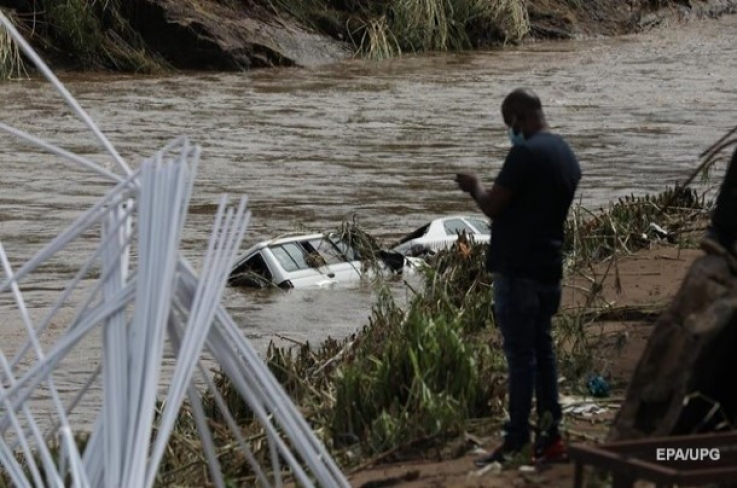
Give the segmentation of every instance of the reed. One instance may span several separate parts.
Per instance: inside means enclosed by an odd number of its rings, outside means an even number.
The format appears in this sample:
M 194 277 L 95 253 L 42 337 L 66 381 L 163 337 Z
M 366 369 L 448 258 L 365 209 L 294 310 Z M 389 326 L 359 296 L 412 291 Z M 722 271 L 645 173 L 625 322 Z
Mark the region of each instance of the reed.
M 392 7 L 396 36 L 402 40 L 402 44 L 409 50 L 422 51 L 437 50 L 441 51 L 471 48 L 477 45 L 477 41 L 486 37 L 482 34 L 489 31 L 498 33 L 500 39 L 504 41 L 520 39 L 530 30 L 524 3 L 514 0 L 487 1 L 479 0 L 396 0 Z
M 332 412 L 331 430 L 335 436 L 365 440 L 361 447 L 364 453 L 373 454 L 392 448 L 408 440 L 427 438 L 461 431 L 465 419 L 490 415 L 485 401 L 490 397 L 491 375 L 501 372 L 503 363 L 488 345 L 465 334 L 465 317 L 447 300 L 426 300 L 421 296 L 416 297 L 405 312 L 398 308 L 390 296 L 384 295 L 375 308 L 370 322 L 357 346 L 352 351 L 351 360 L 338 369 L 335 376 L 335 405 Z M 370 398 L 370 402 L 360 400 Z
M 382 2 L 359 0 L 337 2 L 325 0 L 306 0 L 300 3 L 287 0 L 265 0 L 265 4 L 278 14 L 291 17 L 307 27 L 327 35 L 349 41 L 353 46 L 357 55 L 375 59 L 391 57 L 407 52 L 459 50 L 499 43 L 512 42 L 522 39 L 529 31 L 529 21 L 525 3 L 521 0 L 392 0 Z
M 0 29 L 0 81 L 21 78 L 27 75 L 24 63 L 19 49 L 11 37 L 4 29 Z M 12 12 L 1 9 L 3 12 L 14 25 L 18 25 L 17 17 Z
M 402 50 L 399 41 L 391 30 L 385 15 L 381 17 L 358 21 L 358 26 L 349 30 L 348 37 L 353 43 L 357 54 L 369 59 L 379 60 L 392 57 L 401 54 Z
M 29 33 L 28 38 L 53 55 L 70 61 L 79 69 L 108 69 L 149 73 L 162 71 L 169 68 L 168 64 L 159 56 L 149 50 L 140 35 L 128 22 L 134 5 L 118 0 L 42 0 L 38 2 L 28 2 L 24 7 L 17 10 L 18 23 Z M 0 47 L 4 46 L 0 40 Z

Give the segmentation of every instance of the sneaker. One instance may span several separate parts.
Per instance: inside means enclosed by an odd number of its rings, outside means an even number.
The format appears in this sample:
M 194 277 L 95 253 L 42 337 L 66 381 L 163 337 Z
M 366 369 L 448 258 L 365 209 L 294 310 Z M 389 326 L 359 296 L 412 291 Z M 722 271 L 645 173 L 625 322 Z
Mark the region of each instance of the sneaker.
M 541 436 L 536 440 L 533 455 L 533 463 L 537 464 L 559 462 L 568 462 L 568 455 L 567 448 L 561 436 L 558 434 L 551 436 Z
M 474 463 L 477 467 L 482 468 L 488 465 L 496 462 L 502 465 L 506 464 L 521 453 L 523 447 L 517 447 L 504 443 L 491 453 L 484 455 L 476 459 Z

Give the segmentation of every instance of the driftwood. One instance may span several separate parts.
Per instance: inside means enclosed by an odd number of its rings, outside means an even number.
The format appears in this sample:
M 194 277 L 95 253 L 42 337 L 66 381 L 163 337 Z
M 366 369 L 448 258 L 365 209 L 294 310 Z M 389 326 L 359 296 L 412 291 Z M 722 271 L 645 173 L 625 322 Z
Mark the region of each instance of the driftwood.
M 737 369 L 737 277 L 723 258 L 712 255 L 705 255 L 694 262 L 672 304 L 656 321 L 652 334 L 630 382 L 625 401 L 617 415 L 609 435 L 610 441 L 658 436 L 681 435 L 718 429 L 737 420 L 737 382 L 733 376 Z

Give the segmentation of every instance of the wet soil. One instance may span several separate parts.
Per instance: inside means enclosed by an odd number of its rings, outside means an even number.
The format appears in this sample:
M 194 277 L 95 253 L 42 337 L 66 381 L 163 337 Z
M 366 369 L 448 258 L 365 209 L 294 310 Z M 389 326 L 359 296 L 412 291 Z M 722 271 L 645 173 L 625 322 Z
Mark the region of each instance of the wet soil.
M 624 0 L 620 1 L 594 0 L 578 2 L 553 0 L 539 0 L 530 3 L 528 7 L 532 38 L 563 39 L 597 36 L 612 36 L 646 31 L 658 26 L 664 27 L 668 26 L 673 27 L 681 22 L 732 13 L 737 10 L 737 2 L 721 0 L 692 1 L 688 0 Z

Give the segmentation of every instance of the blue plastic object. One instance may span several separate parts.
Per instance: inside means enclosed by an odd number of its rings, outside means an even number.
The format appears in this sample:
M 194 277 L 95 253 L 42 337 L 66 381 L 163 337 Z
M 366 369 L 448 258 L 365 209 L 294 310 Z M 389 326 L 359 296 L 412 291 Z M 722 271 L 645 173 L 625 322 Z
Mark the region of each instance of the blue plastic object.
M 610 392 L 610 386 L 606 380 L 601 376 L 597 375 L 593 375 L 589 377 L 586 385 L 590 394 L 595 397 L 605 397 L 609 396 Z

